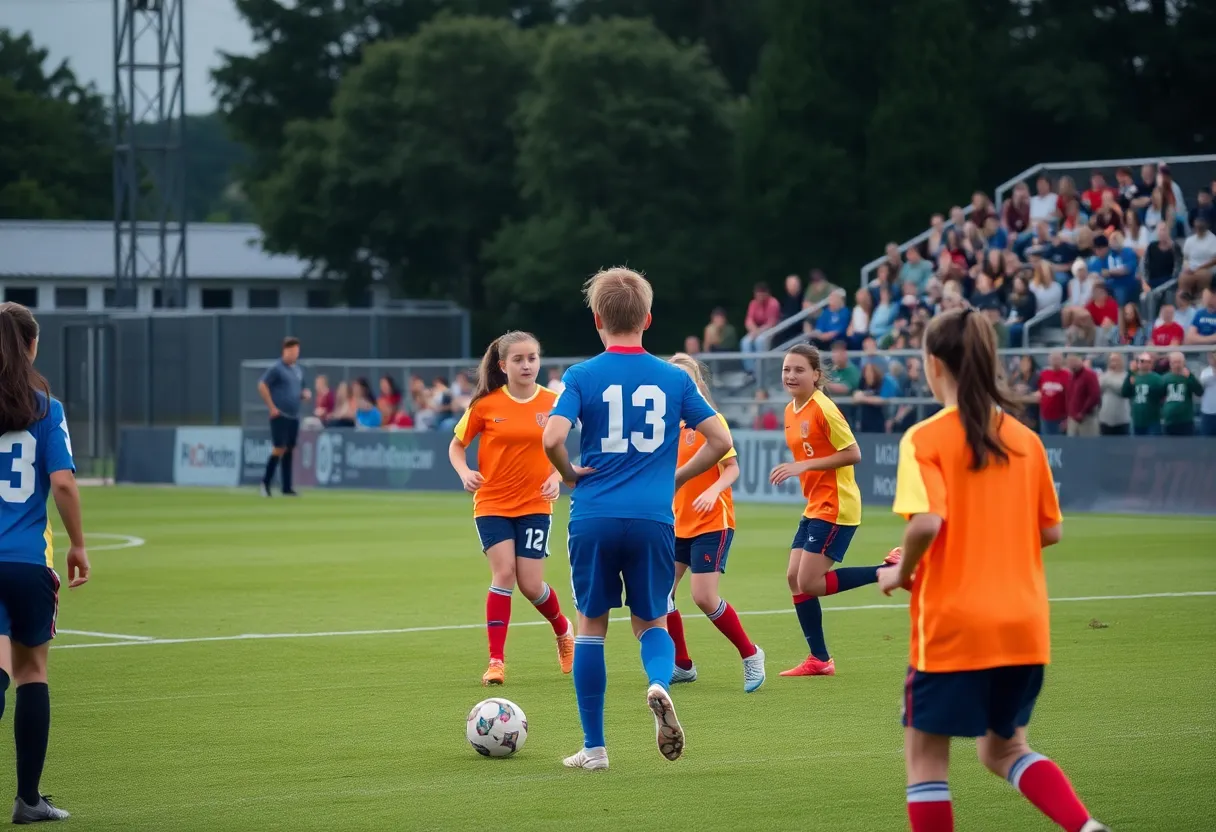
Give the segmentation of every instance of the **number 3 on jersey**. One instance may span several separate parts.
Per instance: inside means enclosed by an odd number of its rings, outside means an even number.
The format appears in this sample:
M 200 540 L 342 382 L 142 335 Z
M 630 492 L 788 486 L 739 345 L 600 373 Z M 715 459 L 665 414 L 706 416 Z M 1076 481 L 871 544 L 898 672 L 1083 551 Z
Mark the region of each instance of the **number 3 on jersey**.
M 620 454 L 627 453 L 630 443 L 638 452 L 651 453 L 663 446 L 665 435 L 666 396 L 663 390 L 655 385 L 645 384 L 638 387 L 632 392 L 631 401 L 633 407 L 645 409 L 645 422 L 651 429 L 649 437 L 642 431 L 632 431 L 627 439 L 624 434 L 624 406 L 623 389 L 621 385 L 611 385 L 604 390 L 602 399 L 608 406 L 608 436 L 600 441 L 602 453 Z
M 9 503 L 21 504 L 27 502 L 34 493 L 36 478 L 36 439 L 29 431 L 11 431 L 0 436 L 0 454 L 12 456 L 11 466 L 8 472 L 0 472 L 0 500 Z

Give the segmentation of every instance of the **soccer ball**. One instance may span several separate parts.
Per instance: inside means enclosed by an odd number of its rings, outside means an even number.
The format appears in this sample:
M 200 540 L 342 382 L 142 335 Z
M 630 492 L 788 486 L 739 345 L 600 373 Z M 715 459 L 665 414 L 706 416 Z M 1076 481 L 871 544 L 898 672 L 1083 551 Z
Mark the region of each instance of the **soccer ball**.
M 506 757 L 512 755 L 523 748 L 528 734 L 528 724 L 525 714 L 519 706 L 503 698 L 490 698 L 476 704 L 467 716 L 466 735 L 469 743 L 479 755 L 491 757 Z

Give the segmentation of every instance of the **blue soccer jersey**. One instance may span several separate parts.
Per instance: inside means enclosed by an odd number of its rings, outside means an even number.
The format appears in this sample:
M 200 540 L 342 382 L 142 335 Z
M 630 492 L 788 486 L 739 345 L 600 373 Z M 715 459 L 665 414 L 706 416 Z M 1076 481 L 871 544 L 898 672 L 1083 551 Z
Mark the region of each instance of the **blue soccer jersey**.
M 637 519 L 674 524 L 673 503 L 681 422 L 693 427 L 716 415 L 687 372 L 638 348 L 613 347 L 598 356 L 568 369 L 563 378 L 564 388 L 553 408 L 553 415 L 564 417 L 574 424 L 581 420 L 580 464 L 595 471 L 577 484 L 572 497 L 571 520 L 600 518 Z
M 40 405 L 46 406 L 43 416 L 26 430 L 11 431 L 0 436 L 0 562 L 28 563 L 49 567 L 53 566 L 52 536 L 47 511 L 51 473 L 63 470 L 75 470 L 67 424 L 62 405 L 53 398 L 48 401 L 39 393 Z

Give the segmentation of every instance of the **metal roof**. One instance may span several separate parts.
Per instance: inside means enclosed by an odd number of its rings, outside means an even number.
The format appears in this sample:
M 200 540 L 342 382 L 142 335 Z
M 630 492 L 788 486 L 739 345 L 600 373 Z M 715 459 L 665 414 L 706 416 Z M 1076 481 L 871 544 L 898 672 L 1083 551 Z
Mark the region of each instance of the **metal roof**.
M 114 279 L 114 224 L 110 221 L 59 221 L 3 220 L 0 224 L 0 277 Z M 308 263 L 295 257 L 271 254 L 261 250 L 262 233 L 255 224 L 188 224 L 186 237 L 188 273 L 191 279 L 266 279 L 285 280 L 301 278 L 309 268 Z

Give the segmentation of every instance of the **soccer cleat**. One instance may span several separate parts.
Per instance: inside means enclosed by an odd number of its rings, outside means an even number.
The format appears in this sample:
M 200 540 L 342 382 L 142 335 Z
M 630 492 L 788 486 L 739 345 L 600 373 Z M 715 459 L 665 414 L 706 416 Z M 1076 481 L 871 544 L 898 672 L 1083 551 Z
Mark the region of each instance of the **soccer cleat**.
M 590 771 L 606 771 L 609 767 L 608 756 L 604 747 L 590 749 L 584 748 L 579 750 L 575 755 L 563 759 L 563 765 L 568 768 L 582 769 Z
M 575 644 L 572 625 L 569 625 L 565 634 L 557 636 L 557 647 L 560 669 L 563 674 L 570 674 L 572 670 Z
M 824 662 L 811 655 L 800 665 L 780 673 L 784 677 L 807 676 L 835 676 L 834 658 Z
M 483 686 L 492 686 L 505 684 L 505 666 L 503 660 L 492 659 L 482 678 L 482 682 Z
M 656 728 L 656 741 L 660 752 L 668 761 L 675 761 L 682 755 L 685 744 L 684 732 L 678 720 L 670 695 L 662 685 L 652 684 L 647 691 L 647 703 L 655 718 Z
M 1106 826 L 1094 819 L 1090 819 L 1082 828 L 1079 832 L 1111 832 L 1110 828 Z
M 746 693 L 751 693 L 759 689 L 763 684 L 766 678 L 765 667 L 765 652 L 755 645 L 755 653 L 751 656 L 743 659 L 744 683 L 744 689 Z
M 55 807 L 47 796 L 40 796 L 38 803 L 34 805 L 27 804 L 19 796 L 15 799 L 12 818 L 12 823 L 20 825 L 50 821 L 66 820 L 71 815 L 66 811 Z
M 695 663 L 690 668 L 686 669 L 682 668 L 677 665 L 674 669 L 670 684 L 689 683 L 694 682 L 698 679 Z
M 894 547 L 883 560 L 884 565 L 898 565 L 902 559 L 902 547 Z
M 288 491 L 282 491 L 282 496 L 289 497 L 296 497 L 300 496 L 298 492 L 294 490 Z
M 260 493 L 262 497 L 266 497 L 268 498 L 272 496 L 272 493 L 267 483 L 263 482 L 260 486 Z

